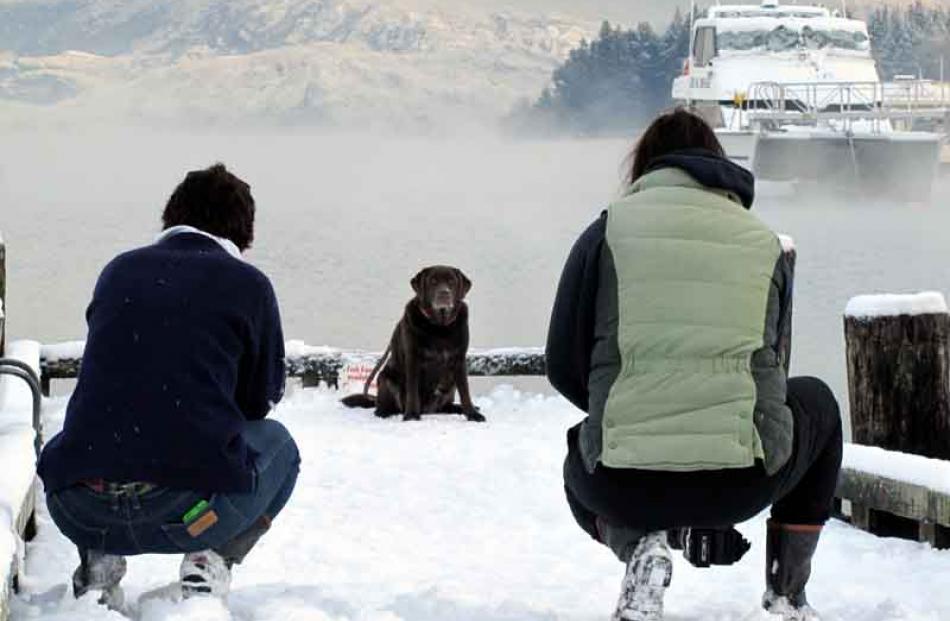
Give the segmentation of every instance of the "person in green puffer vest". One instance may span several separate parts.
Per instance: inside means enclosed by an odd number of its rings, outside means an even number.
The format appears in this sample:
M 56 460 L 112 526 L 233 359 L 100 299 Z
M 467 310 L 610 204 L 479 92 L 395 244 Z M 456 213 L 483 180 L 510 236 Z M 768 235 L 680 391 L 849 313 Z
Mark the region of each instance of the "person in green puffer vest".
M 681 109 L 662 115 L 647 129 L 635 148 L 628 189 L 577 241 L 564 268 L 552 313 L 547 346 L 548 377 L 553 386 L 588 416 L 569 432 L 564 475 L 568 503 L 579 525 L 596 540 L 608 546 L 627 567 L 613 621 L 656 621 L 662 618 L 663 596 L 672 575 L 670 543 L 698 566 L 735 562 L 749 547 L 733 527 L 772 505 L 767 535 L 765 608 L 789 621 L 818 618 L 804 594 L 821 528 L 830 515 L 842 454 L 842 431 L 838 403 L 828 386 L 816 378 L 788 378 L 792 310 L 793 264 L 778 236 L 749 211 L 754 201 L 754 177 L 727 158 L 713 130 L 700 117 Z

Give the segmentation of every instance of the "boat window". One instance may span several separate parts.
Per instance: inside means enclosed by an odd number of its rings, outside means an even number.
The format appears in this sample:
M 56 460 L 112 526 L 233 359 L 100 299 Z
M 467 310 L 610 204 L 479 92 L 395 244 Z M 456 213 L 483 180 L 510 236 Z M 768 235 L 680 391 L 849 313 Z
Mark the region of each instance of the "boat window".
M 833 30 L 823 30 L 815 29 L 805 26 L 802 31 L 803 42 L 805 46 L 810 49 L 836 48 L 850 50 L 869 50 L 869 37 L 862 32 L 837 29 Z
M 800 37 L 799 33 L 791 29 L 784 26 L 779 26 L 767 34 L 766 39 L 766 46 L 769 51 L 782 51 L 795 49 L 799 47 Z
M 784 25 L 768 30 L 720 31 L 717 36 L 717 45 L 720 50 L 749 50 L 790 51 L 798 49 L 836 49 L 866 51 L 870 49 L 869 37 L 863 32 L 840 29 L 822 29 L 805 26 L 799 31 Z
M 716 55 L 716 31 L 714 27 L 702 27 L 697 29 L 694 45 L 694 59 L 696 66 L 703 67 L 708 65 Z

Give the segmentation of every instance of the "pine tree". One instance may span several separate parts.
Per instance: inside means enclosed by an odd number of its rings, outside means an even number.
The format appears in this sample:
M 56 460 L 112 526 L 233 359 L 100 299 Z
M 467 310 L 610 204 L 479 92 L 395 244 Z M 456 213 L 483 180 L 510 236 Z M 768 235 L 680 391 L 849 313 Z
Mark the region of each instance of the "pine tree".
M 596 39 L 589 43 L 584 41 L 554 73 L 551 87 L 545 90 L 534 106 L 537 113 L 555 118 L 560 125 L 586 133 L 629 129 L 643 123 L 660 110 L 671 105 L 671 82 L 681 71 L 683 62 L 688 54 L 689 24 L 678 9 L 668 28 L 660 35 L 645 21 L 632 30 L 624 30 L 604 21 Z
M 884 7 L 875 9 L 869 16 L 868 23 L 874 57 L 878 62 L 882 78 L 888 81 L 898 74 L 920 76 L 927 78 L 939 79 L 941 58 L 950 59 L 950 13 L 942 7 L 931 7 L 918 0 L 903 10 Z

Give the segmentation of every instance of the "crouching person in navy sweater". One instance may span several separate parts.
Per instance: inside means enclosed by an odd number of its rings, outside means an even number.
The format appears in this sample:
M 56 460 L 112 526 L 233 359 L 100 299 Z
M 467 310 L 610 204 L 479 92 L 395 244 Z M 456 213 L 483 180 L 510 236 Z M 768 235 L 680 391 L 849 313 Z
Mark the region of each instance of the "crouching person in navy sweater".
M 285 378 L 283 337 L 276 298 L 268 277 L 240 258 L 252 242 L 255 207 L 249 186 L 220 165 L 189 173 L 170 198 L 163 215 L 164 231 L 154 244 L 119 255 L 102 271 L 87 312 L 88 336 L 78 383 L 68 406 L 64 427 L 45 447 L 38 466 L 52 519 L 79 550 L 80 564 L 72 579 L 77 598 L 90 590 L 103 591 L 102 604 L 121 606 L 120 582 L 126 570 L 125 556 L 143 554 L 185 554 L 180 571 L 181 595 L 227 595 L 232 566 L 241 562 L 291 497 L 301 461 L 294 440 L 279 422 L 264 419 L 283 395 Z

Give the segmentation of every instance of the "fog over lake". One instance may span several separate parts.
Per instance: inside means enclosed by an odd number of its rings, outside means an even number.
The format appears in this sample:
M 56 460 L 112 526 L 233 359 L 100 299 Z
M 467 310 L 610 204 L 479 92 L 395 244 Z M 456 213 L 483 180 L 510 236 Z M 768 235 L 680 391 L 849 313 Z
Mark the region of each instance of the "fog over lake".
M 164 202 L 187 170 L 222 161 L 250 183 L 257 202 L 257 239 L 247 258 L 271 276 L 281 301 L 286 337 L 339 347 L 382 350 L 410 292 L 408 281 L 424 264 L 445 263 L 461 267 L 475 282 L 470 297 L 473 347 L 542 345 L 558 277 L 573 240 L 620 191 L 622 163 L 632 140 L 518 141 L 471 135 L 448 139 L 288 133 L 202 135 L 114 131 L 5 135 L 0 151 L 0 225 L 7 244 L 9 335 L 48 342 L 85 338 L 84 314 L 98 271 L 118 252 L 150 242 L 157 232 Z M 774 229 L 795 237 L 800 255 L 796 288 L 793 373 L 825 376 L 845 401 L 842 311 L 851 295 L 878 292 L 948 291 L 950 280 L 950 207 L 945 179 L 931 204 L 901 204 L 888 200 L 810 198 L 787 187 L 760 184 L 756 210 Z

